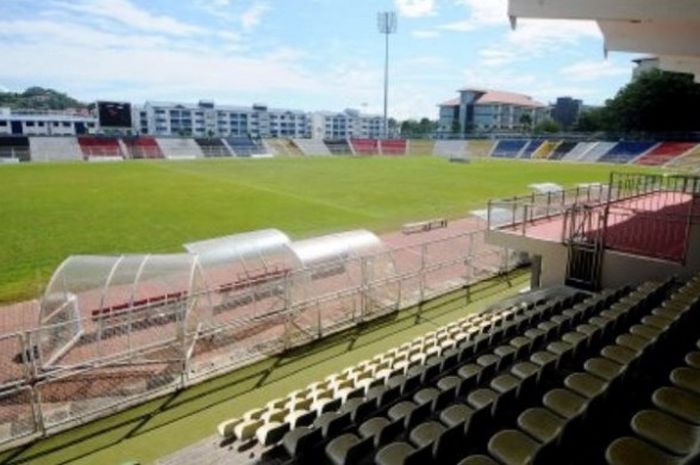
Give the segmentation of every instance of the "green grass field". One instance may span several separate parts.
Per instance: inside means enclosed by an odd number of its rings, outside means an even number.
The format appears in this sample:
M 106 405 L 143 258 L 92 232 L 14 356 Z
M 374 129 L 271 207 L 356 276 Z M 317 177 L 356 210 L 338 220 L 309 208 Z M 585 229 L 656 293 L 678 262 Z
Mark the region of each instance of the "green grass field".
M 449 163 L 445 160 L 432 157 L 319 158 L 256 160 L 207 160 L 180 162 L 130 162 L 115 164 L 27 164 L 1 167 L 0 182 L 0 302 L 37 297 L 57 265 L 71 254 L 101 254 L 178 252 L 184 242 L 266 227 L 276 227 L 298 237 L 358 227 L 380 231 L 396 228 L 403 222 L 435 216 L 460 217 L 470 209 L 483 206 L 488 198 L 527 192 L 527 185 L 534 182 L 552 181 L 571 186 L 577 182 L 606 181 L 612 167 L 608 165 L 575 165 L 563 163 L 523 163 L 508 161 L 478 161 L 469 165 Z M 638 172 L 639 167 L 620 167 Z

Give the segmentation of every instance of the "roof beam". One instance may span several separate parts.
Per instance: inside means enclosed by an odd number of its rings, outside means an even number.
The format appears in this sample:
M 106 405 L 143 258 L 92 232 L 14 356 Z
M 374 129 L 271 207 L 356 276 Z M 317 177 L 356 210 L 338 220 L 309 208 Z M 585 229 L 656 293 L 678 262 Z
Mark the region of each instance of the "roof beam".
M 573 19 L 584 20 L 645 21 L 651 20 L 658 21 L 677 21 L 700 20 L 700 1 L 693 0 L 553 0 L 509 0 L 508 14 L 513 18 Z
M 638 23 L 610 21 L 599 21 L 599 25 L 605 38 L 606 50 L 646 53 L 660 55 L 700 56 L 700 23 L 690 22 L 642 22 Z
M 694 75 L 695 81 L 700 83 L 700 58 L 677 56 L 658 56 L 659 69 L 666 71 L 673 72 L 692 74 Z

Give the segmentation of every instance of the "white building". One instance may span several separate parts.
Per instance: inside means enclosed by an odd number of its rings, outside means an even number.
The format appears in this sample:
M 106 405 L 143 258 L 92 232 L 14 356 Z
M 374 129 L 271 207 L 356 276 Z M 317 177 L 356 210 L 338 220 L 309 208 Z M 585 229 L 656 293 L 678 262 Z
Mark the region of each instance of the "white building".
M 85 110 L 71 110 L 61 111 L 18 109 L 3 108 L 0 111 L 0 135 L 51 136 L 70 136 L 94 133 L 98 128 L 98 121 L 96 117 L 91 115 Z
M 383 117 L 376 115 L 363 115 L 359 111 L 351 109 L 347 109 L 342 112 L 337 113 L 333 112 L 316 112 L 311 115 L 311 137 L 315 139 L 344 139 L 349 137 L 368 138 L 381 138 L 383 133 Z
M 511 92 L 469 88 L 459 89 L 459 97 L 439 104 L 439 114 L 438 131 L 446 133 L 456 132 L 460 133 L 472 130 L 516 130 L 535 125 L 549 117 L 549 110 L 548 106 L 533 99 L 529 96 Z M 529 118 L 529 123 L 523 118 L 526 114 Z
M 249 135 L 253 137 L 280 137 L 301 138 L 309 136 L 310 124 L 310 116 L 305 112 L 294 110 L 269 108 L 265 105 L 255 103 L 252 107 L 232 106 L 217 106 L 213 101 L 201 101 L 197 104 L 166 102 L 146 102 L 143 107 L 134 107 L 133 114 L 134 128 L 137 133 L 159 136 L 169 136 L 220 137 Z

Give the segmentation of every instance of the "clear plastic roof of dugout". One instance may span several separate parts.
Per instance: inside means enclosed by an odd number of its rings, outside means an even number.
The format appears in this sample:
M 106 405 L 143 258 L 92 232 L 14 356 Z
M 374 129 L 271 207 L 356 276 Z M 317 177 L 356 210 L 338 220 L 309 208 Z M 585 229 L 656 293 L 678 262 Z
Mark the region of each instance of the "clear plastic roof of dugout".
M 289 248 L 291 241 L 287 235 L 276 229 L 265 229 L 226 236 L 203 241 L 185 244 L 184 248 L 192 254 L 198 255 L 199 260 L 210 288 L 225 286 L 231 283 L 240 281 L 253 282 L 257 279 L 262 279 L 271 274 L 285 274 L 298 269 L 300 265 L 296 257 Z
M 77 256 L 73 256 L 65 260 L 55 272 L 47 288 L 41 303 L 40 324 L 47 325 L 82 318 L 111 314 L 156 304 L 161 305 L 176 301 L 181 302 L 206 290 L 197 257 L 189 254 L 166 255 Z
M 308 280 L 307 299 L 323 294 L 326 290 L 339 291 L 361 284 L 363 280 L 368 281 L 374 281 L 392 277 L 396 275 L 396 271 L 392 255 L 380 238 L 370 231 L 364 229 L 339 233 L 293 242 L 290 247 L 302 266 Z M 333 286 L 319 285 L 320 281 L 333 281 Z

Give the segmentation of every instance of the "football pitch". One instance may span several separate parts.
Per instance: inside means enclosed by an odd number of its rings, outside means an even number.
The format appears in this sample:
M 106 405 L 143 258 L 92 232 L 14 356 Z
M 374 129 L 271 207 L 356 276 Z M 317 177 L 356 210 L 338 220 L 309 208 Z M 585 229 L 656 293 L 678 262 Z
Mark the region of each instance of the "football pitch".
M 470 209 L 482 208 L 489 198 L 508 196 L 528 192 L 527 184 L 550 181 L 570 186 L 580 182 L 606 182 L 610 171 L 642 171 L 640 167 L 559 163 L 478 160 L 470 164 L 459 164 L 435 157 L 310 157 L 249 160 L 148 161 L 98 164 L 26 164 L 0 167 L 0 303 L 37 297 L 55 269 L 64 259 L 73 254 L 169 253 L 183 251 L 182 244 L 191 241 L 274 226 L 296 238 L 356 228 L 384 231 L 398 228 L 404 222 L 438 216 L 452 218 L 465 216 Z

